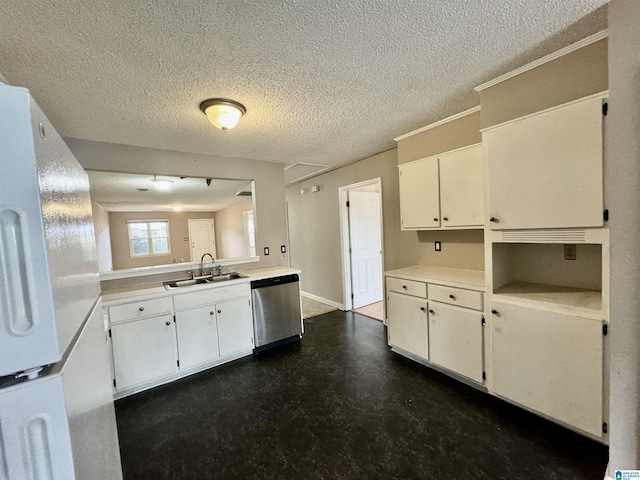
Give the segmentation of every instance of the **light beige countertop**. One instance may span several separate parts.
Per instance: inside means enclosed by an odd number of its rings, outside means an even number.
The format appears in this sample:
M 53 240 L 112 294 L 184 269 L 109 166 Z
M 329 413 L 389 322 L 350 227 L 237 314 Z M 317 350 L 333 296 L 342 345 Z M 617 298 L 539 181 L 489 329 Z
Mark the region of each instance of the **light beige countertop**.
M 238 272 L 247 277 L 218 283 L 210 283 L 169 290 L 165 289 L 162 282 L 131 286 L 120 288 L 101 291 L 103 304 L 107 306 L 111 303 L 131 298 L 140 299 L 149 299 L 213 288 L 238 284 L 247 283 L 253 280 L 269 278 L 292 274 L 299 274 L 302 272 L 298 269 L 277 266 L 246 270 Z
M 512 282 L 495 290 L 492 300 L 526 306 L 534 306 L 538 309 L 542 306 L 547 306 L 549 310 L 581 315 L 602 320 L 602 292 L 598 291 L 553 285 L 522 282 Z
M 483 292 L 485 291 L 485 271 L 453 268 L 415 265 L 414 266 L 385 271 L 385 276 L 389 276 L 404 279 L 424 282 L 452 287 L 456 287 Z

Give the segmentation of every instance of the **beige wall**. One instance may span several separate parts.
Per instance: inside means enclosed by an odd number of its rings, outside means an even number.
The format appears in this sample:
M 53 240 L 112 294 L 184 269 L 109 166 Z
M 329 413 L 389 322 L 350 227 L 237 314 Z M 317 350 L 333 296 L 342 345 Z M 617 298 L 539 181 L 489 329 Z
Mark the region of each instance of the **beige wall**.
M 257 161 L 246 159 L 196 154 L 72 139 L 64 139 L 70 149 L 84 168 L 97 170 L 177 176 L 184 175 L 191 176 L 255 180 L 255 194 L 256 210 L 254 214 L 256 223 L 258 254 L 262 252 L 264 247 L 269 246 L 271 256 L 261 256 L 260 262 L 250 264 L 252 268 L 282 265 L 288 265 L 288 254 L 280 254 L 280 245 L 286 244 L 285 198 L 283 164 Z
M 611 237 L 610 298 L 610 335 L 611 369 L 609 477 L 615 477 L 614 472 L 619 469 L 640 469 L 640 343 L 640 296 L 638 290 L 640 283 L 640 190 L 640 76 L 640 29 L 637 24 L 640 17 L 640 2 L 636 0 L 613 0 L 609 6 L 609 60 L 610 110 L 606 118 L 605 175 L 605 205 L 611 212 L 609 224 Z
M 343 304 L 343 290 L 338 188 L 344 186 L 379 177 L 382 179 L 382 192 L 384 235 L 384 269 L 388 270 L 417 264 L 450 266 L 463 268 L 478 269 L 483 268 L 483 233 L 479 231 L 449 232 L 413 232 L 400 230 L 400 218 L 397 155 L 397 150 L 393 149 L 291 186 L 286 191 L 288 207 L 291 243 L 291 266 L 302 269 L 302 290 L 337 303 Z M 434 252 L 433 240 L 442 241 L 442 252 Z M 320 191 L 316 193 L 309 192 L 312 185 L 320 185 Z M 299 193 L 304 187 L 309 191 L 305 196 Z
M 481 107 L 481 124 L 483 128 L 498 124 L 596 93 L 607 90 L 608 86 L 607 74 L 608 70 L 608 39 L 601 40 L 488 88 L 480 92 Z
M 452 150 L 470 145 L 476 144 L 482 141 L 480 130 L 481 112 L 475 112 L 455 120 L 451 121 L 417 134 L 413 135 L 398 142 L 398 163 L 400 164 L 435 155 Z
M 91 201 L 94 226 L 96 241 L 96 246 L 99 271 L 108 271 L 112 270 L 112 259 L 110 235 L 109 218 L 108 212 L 98 203 Z
M 114 270 L 186 262 L 191 262 L 188 223 L 188 219 L 214 219 L 214 212 L 109 212 L 113 265 Z M 165 220 L 169 221 L 170 246 L 171 253 L 167 255 L 139 258 L 130 258 L 127 224 L 128 220 Z
M 217 254 L 219 258 L 232 258 L 248 256 L 249 254 L 246 250 L 246 242 L 244 232 L 244 225 L 243 212 L 253 210 L 253 201 L 250 199 L 216 212 L 214 218 Z

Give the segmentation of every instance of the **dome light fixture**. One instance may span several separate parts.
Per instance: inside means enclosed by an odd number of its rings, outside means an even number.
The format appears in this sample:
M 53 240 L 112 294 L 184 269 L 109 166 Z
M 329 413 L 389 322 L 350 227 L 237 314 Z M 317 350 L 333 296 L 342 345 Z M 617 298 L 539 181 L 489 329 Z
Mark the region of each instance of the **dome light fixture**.
M 152 180 L 151 180 L 154 184 L 155 187 L 159 190 L 167 190 L 171 188 L 171 183 L 172 185 L 173 181 L 168 179 L 157 179 L 155 174 Z
M 172 205 L 172 209 L 175 211 L 181 211 L 183 208 L 183 206 L 181 205 Z
M 204 100 L 200 105 L 200 108 L 214 126 L 224 131 L 232 128 L 236 126 L 240 119 L 246 112 L 246 108 L 241 104 L 233 100 L 220 98 Z

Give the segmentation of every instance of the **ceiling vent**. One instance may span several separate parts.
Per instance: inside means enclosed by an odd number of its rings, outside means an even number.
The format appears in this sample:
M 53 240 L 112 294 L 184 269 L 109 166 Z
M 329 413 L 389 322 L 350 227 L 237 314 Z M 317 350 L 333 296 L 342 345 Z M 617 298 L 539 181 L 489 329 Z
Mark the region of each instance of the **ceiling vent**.
M 304 163 L 301 162 L 285 167 L 284 174 L 286 184 L 290 185 L 323 173 L 333 168 L 330 166 L 318 164 Z

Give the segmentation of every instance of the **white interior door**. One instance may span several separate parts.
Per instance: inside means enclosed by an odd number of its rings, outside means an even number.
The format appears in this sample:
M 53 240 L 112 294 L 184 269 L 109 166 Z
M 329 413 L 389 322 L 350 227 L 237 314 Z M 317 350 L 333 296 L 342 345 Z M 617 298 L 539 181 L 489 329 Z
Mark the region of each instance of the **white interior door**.
M 211 253 L 217 259 L 215 240 L 214 219 L 188 219 L 189 236 L 191 243 L 191 261 L 194 262 L 200 261 L 201 257 L 206 253 Z
M 382 279 L 382 252 L 380 198 L 380 192 L 349 191 L 349 218 L 353 307 L 354 309 L 383 300 Z

